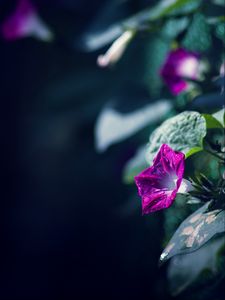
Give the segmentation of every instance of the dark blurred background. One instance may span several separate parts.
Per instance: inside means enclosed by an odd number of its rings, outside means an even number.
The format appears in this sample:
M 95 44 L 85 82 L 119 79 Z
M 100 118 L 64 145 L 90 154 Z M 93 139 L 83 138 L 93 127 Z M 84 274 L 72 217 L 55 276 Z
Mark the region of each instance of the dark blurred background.
M 132 197 L 135 187 L 127 186 L 122 183 L 121 174 L 124 164 L 133 154 L 142 137 L 138 134 L 118 145 L 113 146 L 103 154 L 98 154 L 94 147 L 94 127 L 98 114 L 107 102 L 113 98 L 116 106 L 123 112 L 131 111 L 150 102 L 144 82 L 146 49 L 146 45 L 137 39 L 128 49 L 127 54 L 115 68 L 108 70 L 97 68 L 96 57 L 108 47 L 89 53 L 83 50 L 82 37 L 91 27 L 96 17 L 109 2 L 105 0 L 62 0 L 48 1 L 34 1 L 41 17 L 56 34 L 56 39 L 51 43 L 45 43 L 28 37 L 14 42 L 0 41 L 1 107 L 1 172 L 2 176 L 1 203 L 1 235 L 0 300 L 53 299 L 136 299 L 168 299 L 164 286 L 163 273 L 158 267 L 158 259 L 161 250 L 162 226 L 162 213 L 157 213 L 153 216 L 141 217 L 140 199 Z M 154 2 L 133 0 L 131 1 L 113 1 L 120 2 L 121 10 L 114 10 L 114 19 L 121 19 L 134 13 Z M 14 9 L 16 1 L 0 1 L 0 21 L 4 20 L 9 13 Z

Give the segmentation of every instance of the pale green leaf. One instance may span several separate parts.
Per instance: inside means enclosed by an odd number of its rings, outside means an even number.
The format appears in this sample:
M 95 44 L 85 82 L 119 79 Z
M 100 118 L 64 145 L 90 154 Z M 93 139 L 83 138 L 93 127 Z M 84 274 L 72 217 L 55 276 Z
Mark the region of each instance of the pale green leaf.
M 225 211 L 217 209 L 216 210 L 208 211 L 209 202 L 200 208 L 185 220 L 182 223 L 178 228 L 162 254 L 159 261 L 164 262 L 174 256 L 178 255 L 192 252 L 200 248 L 212 238 L 217 235 L 225 232 L 225 228 L 224 224 L 225 218 Z
M 203 140 L 206 134 L 206 122 L 204 118 L 198 112 L 190 111 L 185 111 L 176 116 L 171 118 L 167 120 L 151 134 L 149 143 L 147 147 L 146 155 L 146 159 L 149 164 L 152 164 L 153 159 L 157 153 L 162 144 L 167 144 L 174 150 L 183 152 L 187 157 L 201 150 L 202 150 L 202 146 Z
M 223 127 L 225 127 L 225 108 L 222 109 L 212 115 L 221 125 Z

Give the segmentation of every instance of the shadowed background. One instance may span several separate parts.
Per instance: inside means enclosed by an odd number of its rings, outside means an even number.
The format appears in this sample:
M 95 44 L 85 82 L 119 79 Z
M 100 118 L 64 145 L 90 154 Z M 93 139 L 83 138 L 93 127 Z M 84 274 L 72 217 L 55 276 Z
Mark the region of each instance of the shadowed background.
M 104 50 L 86 54 L 82 49 L 80 38 L 107 1 L 100 0 L 90 1 L 35 1 L 41 16 L 56 33 L 56 40 L 52 43 L 45 43 L 29 38 L 12 42 L 0 41 L 1 87 L 1 124 L 2 172 L 1 245 L 0 298 L 4 300 L 9 299 L 85 299 L 97 297 L 101 299 L 147 299 L 159 297 L 164 298 L 163 277 L 159 277 L 158 260 L 161 249 L 160 241 L 162 236 L 161 214 L 146 218 L 141 216 L 140 199 L 132 197 L 135 187 L 126 187 L 121 180 L 121 174 L 124 164 L 133 154 L 138 144 L 145 141 L 145 135 L 137 135 L 118 145 L 113 146 L 103 154 L 96 153 L 94 146 L 94 124 L 100 111 L 107 101 L 113 99 L 114 105 L 124 112 L 129 112 L 150 102 L 144 83 L 146 45 L 135 40 L 119 65 L 110 71 L 99 69 L 96 65 L 96 56 Z M 134 1 L 124 1 L 123 9 L 116 18 L 127 16 L 146 6 L 150 1 Z M 2 21 L 15 5 L 15 1 L 1 1 L 0 17 Z

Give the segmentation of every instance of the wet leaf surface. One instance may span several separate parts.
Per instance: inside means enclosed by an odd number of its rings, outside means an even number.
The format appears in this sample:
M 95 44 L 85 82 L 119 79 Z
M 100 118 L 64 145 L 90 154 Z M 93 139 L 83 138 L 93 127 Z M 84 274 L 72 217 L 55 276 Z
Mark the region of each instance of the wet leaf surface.
M 217 209 L 211 211 L 207 211 L 209 204 L 209 202 L 200 208 L 185 220 L 184 220 L 175 233 L 160 257 L 160 261 L 164 262 L 176 255 L 188 253 L 195 251 L 201 247 L 213 237 L 224 232 L 225 232 L 225 211 Z

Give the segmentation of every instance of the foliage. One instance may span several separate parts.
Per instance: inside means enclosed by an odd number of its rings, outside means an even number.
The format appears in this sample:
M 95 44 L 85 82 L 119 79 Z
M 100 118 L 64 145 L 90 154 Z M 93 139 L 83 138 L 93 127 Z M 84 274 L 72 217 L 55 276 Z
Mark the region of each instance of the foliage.
M 177 295 L 196 285 L 213 284 L 221 275 L 221 268 L 217 265 L 223 255 L 224 243 L 224 225 L 225 215 L 223 199 L 224 193 L 224 170 L 225 154 L 224 136 L 225 114 L 223 106 L 224 92 L 224 74 L 221 70 L 224 57 L 224 34 L 225 28 L 224 17 L 218 7 L 224 6 L 224 2 L 219 0 L 207 1 L 177 0 L 163 0 L 125 20 L 112 25 L 107 29 L 99 33 L 100 37 L 106 36 L 105 45 L 113 41 L 126 30 L 132 30 L 135 34 L 132 43 L 137 39 L 141 44 L 141 37 L 149 40 L 145 61 L 148 69 L 145 73 L 144 82 L 148 90 L 150 98 L 157 99 L 170 98 L 172 108 L 164 115 L 164 120 L 160 125 L 153 121 L 149 127 L 150 135 L 148 144 L 140 147 L 132 158 L 126 162 L 123 173 L 123 179 L 125 183 L 132 183 L 134 177 L 143 170 L 151 166 L 162 144 L 167 144 L 176 151 L 185 153 L 187 170 L 191 189 L 182 194 L 178 192 L 175 204 L 164 213 L 166 230 L 166 236 L 164 242 L 170 240 L 160 257 L 161 264 L 169 260 L 168 278 L 171 294 Z M 183 69 L 184 73 L 172 70 L 168 76 L 166 84 L 171 85 L 170 79 L 179 81 L 179 76 L 182 76 L 182 92 L 175 96 L 170 95 L 160 76 L 160 71 L 166 58 L 171 51 L 180 48 L 184 48 L 198 57 L 199 65 L 193 67 L 193 61 Z M 199 175 L 196 169 L 197 162 L 195 156 L 196 152 L 203 165 L 207 155 L 208 164 Z M 218 172 L 211 173 L 211 166 L 218 168 Z M 196 69 L 194 76 L 189 74 L 192 67 Z M 216 51 L 216 59 L 212 55 L 212 51 Z M 201 296 L 201 290 L 197 288 L 197 293 Z M 172 230 L 176 230 L 172 237 L 171 236 Z M 210 276 L 205 275 L 209 270 Z M 175 65 L 181 63 L 177 61 Z
M 185 111 L 178 115 L 167 120 L 151 134 L 149 144 L 147 148 L 146 155 L 146 159 L 149 164 L 151 164 L 155 155 L 158 151 L 161 144 L 167 144 L 171 146 L 174 150 L 181 151 L 186 154 L 186 158 L 191 155 L 197 152 L 202 150 L 202 145 L 203 139 L 206 134 L 206 124 L 204 119 L 199 113 L 195 112 L 191 112 Z
M 112 191 L 103 182 L 107 172 L 114 190 L 111 197 L 119 201 L 124 197 L 117 193 L 118 199 L 114 195 L 117 191 L 116 179 L 120 173 L 124 184 L 130 184 L 127 189 L 134 204 L 127 203 L 122 214 L 128 217 L 137 212 L 137 191 L 133 192 L 134 178 L 141 174 L 140 191 L 144 182 L 145 188 L 141 194 L 142 206 L 146 203 L 146 190 L 154 205 L 160 204 L 159 209 L 169 208 L 145 218 L 152 234 L 161 239 L 162 253 L 158 263 L 166 268 L 169 291 L 174 296 L 184 296 L 189 300 L 193 291 L 193 299 L 213 299 L 215 286 L 220 282 L 224 283 L 224 272 L 223 268 L 225 244 L 224 238 L 225 206 L 224 202 L 225 184 L 225 143 L 224 139 L 225 125 L 224 92 L 225 94 L 225 50 L 225 31 L 224 0 L 152 0 L 142 5 L 133 0 L 123 1 L 114 0 L 106 1 L 103 8 L 88 22 L 85 21 L 80 34 L 74 39 L 73 26 L 69 26 L 73 37 L 68 39 L 63 34 L 64 29 L 58 32 L 53 22 L 48 26 L 46 16 L 39 7 L 38 1 L 26 0 L 19 0 L 13 11 L 2 21 L 1 27 L 4 49 L 14 40 L 29 38 L 22 48 L 16 43 L 15 49 L 27 49 L 34 38 L 40 52 L 44 49 L 52 53 L 52 45 L 57 46 L 58 51 L 53 58 L 51 69 L 37 84 L 37 101 L 26 110 L 23 103 L 16 106 L 20 113 L 27 115 L 21 127 L 31 123 L 31 132 L 35 131 L 26 153 L 20 152 L 21 161 L 14 165 L 28 165 L 26 158 L 30 159 L 33 169 L 40 169 L 41 179 L 46 187 L 45 179 L 49 177 L 48 168 L 60 153 L 64 154 L 70 167 L 62 168 L 59 160 L 60 173 L 69 173 L 69 179 L 64 181 L 66 189 L 74 173 L 78 174 L 76 183 L 82 191 L 81 201 L 92 198 L 89 189 L 93 195 L 104 194 L 103 212 L 109 208 L 106 195 Z M 76 70 L 80 57 L 84 64 L 74 76 L 73 70 L 62 79 L 58 73 L 58 56 L 66 49 L 66 57 L 62 61 L 63 70 L 70 66 Z M 101 168 L 99 161 L 102 157 L 112 157 L 114 152 L 110 152 L 112 145 L 116 150 L 115 178 L 106 164 Z M 77 144 L 81 139 L 86 148 L 91 148 L 86 139 L 88 135 L 96 152 L 86 159 L 83 150 L 77 149 Z M 83 165 L 83 160 L 96 174 L 100 173 L 99 187 L 91 177 L 87 188 L 87 172 Z M 25 78 L 17 78 L 18 82 L 26 83 L 28 89 L 30 76 L 36 84 L 36 73 L 24 71 Z M 58 1 L 57 5 L 80 5 L 81 1 Z M 60 109 L 70 112 L 58 119 L 47 110 L 58 113 Z M 70 162 L 67 152 L 74 157 L 83 157 L 79 165 Z M 14 73 L 6 65 L 3 76 L 11 79 Z M 157 220 L 163 230 L 162 236 L 151 225 Z M 50 180 L 51 186 L 57 185 L 56 191 L 62 194 L 59 180 Z M 33 67 L 39 61 L 30 54 L 28 60 Z M 39 160 L 33 159 L 34 148 L 43 147 L 42 151 L 37 151 Z M 75 132 L 78 138 L 69 145 L 69 136 Z M 73 111 L 74 98 L 79 104 L 79 113 Z M 97 205 L 91 200 L 91 213 L 98 211 Z M 35 124 L 39 113 L 42 118 L 40 128 Z M 163 158 L 162 146 L 171 148 Z M 49 155 L 51 148 L 56 150 L 56 157 Z M 97 153 L 99 158 L 94 167 L 93 158 Z M 26 56 L 22 51 L 17 51 L 20 59 Z M 124 10 L 125 5 L 136 8 Z M 53 76 L 57 80 L 48 85 Z M 94 137 L 94 143 L 89 131 L 90 127 Z M 91 99 L 91 105 L 87 105 L 86 99 Z M 85 15 L 92 5 L 90 1 L 90 7 L 85 8 Z M 49 158 L 47 164 L 43 163 L 45 157 Z M 182 174 L 177 174 L 182 164 Z M 182 155 L 182 163 L 176 157 Z M 66 151 L 62 147 L 63 143 L 67 145 Z M 5 87 L 8 94 L 10 84 Z M 25 99 L 29 93 L 21 94 Z M 82 131 L 77 125 L 80 120 Z M 20 133 L 22 143 L 25 138 Z M 54 119 L 51 125 L 48 118 Z M 150 173 L 152 181 L 146 175 Z M 220 300 L 220 294 L 214 298 Z M 44 89 L 38 89 L 43 84 Z M 37 109 L 37 116 L 33 114 Z M 137 232 L 138 237 L 142 234 Z

